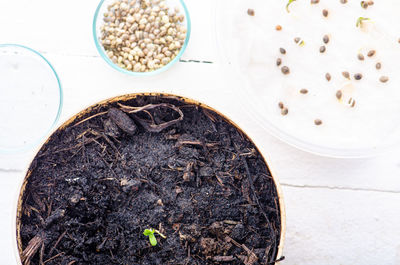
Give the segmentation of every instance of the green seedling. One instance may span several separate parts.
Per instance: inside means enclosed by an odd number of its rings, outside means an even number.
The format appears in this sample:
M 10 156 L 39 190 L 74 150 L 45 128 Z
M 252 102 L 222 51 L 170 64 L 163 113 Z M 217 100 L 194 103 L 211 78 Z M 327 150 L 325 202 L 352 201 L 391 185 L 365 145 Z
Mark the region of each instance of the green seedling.
M 286 11 L 289 13 L 290 12 L 289 7 L 292 2 L 297 1 L 295 0 L 289 0 L 286 6 Z
M 163 238 L 164 238 L 165 240 L 166 236 L 162 234 L 162 233 L 157 230 L 151 228 L 149 229 L 145 229 L 143 233 L 144 235 L 149 237 L 150 244 L 153 246 L 156 246 L 157 244 L 157 240 L 155 236 L 155 233 L 159 235 Z
M 371 18 L 359 17 L 357 20 L 356 27 L 362 27 L 363 21 L 371 20 L 369 19 Z

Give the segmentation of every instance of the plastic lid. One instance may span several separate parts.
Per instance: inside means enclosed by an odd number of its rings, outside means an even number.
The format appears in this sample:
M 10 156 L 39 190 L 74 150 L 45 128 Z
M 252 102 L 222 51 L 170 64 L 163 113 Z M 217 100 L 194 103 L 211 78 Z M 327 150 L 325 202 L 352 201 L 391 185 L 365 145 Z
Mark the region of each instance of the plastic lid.
M 48 61 L 39 53 L 27 47 L 14 44 L 2 44 L 0 47 L 0 153 L 17 153 L 31 148 L 46 135 L 59 118 L 62 106 L 62 88 L 58 77 L 54 69 Z

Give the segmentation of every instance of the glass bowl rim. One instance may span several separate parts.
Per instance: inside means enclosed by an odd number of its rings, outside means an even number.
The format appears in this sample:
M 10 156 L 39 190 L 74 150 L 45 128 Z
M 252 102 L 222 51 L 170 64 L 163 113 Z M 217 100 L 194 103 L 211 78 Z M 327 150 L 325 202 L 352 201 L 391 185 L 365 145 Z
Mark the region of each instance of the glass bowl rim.
M 10 47 L 14 47 L 24 49 L 32 53 L 42 59 L 50 68 L 56 79 L 58 85 L 59 97 L 58 104 L 58 108 L 56 116 L 50 126 L 46 130 L 42 136 L 37 139 L 33 139 L 30 143 L 25 146 L 21 147 L 15 147 L 7 148 L 0 146 L 0 154 L 19 153 L 17 152 L 25 151 L 31 148 L 41 141 L 41 138 L 46 136 L 52 129 L 57 123 L 61 115 L 63 104 L 63 91 L 60 79 L 55 69 L 48 59 L 47 59 L 39 52 L 31 48 L 24 45 L 12 43 L 0 43 L 0 48 Z
M 93 20 L 92 28 L 93 36 L 96 48 L 102 58 L 113 68 L 119 71 L 119 72 L 134 76 L 152 76 L 167 70 L 178 61 L 179 61 L 183 54 L 189 42 L 190 37 L 191 33 L 191 21 L 190 17 L 189 12 L 186 5 L 183 0 L 179 0 L 184 10 L 185 16 L 187 23 L 187 29 L 185 41 L 177 56 L 171 61 L 167 64 L 160 68 L 156 70 L 148 72 L 138 72 L 130 71 L 120 67 L 111 61 L 109 57 L 105 53 L 102 45 L 100 44 L 97 33 L 97 22 L 100 14 L 100 10 L 106 0 L 101 0 L 96 9 L 95 14 Z

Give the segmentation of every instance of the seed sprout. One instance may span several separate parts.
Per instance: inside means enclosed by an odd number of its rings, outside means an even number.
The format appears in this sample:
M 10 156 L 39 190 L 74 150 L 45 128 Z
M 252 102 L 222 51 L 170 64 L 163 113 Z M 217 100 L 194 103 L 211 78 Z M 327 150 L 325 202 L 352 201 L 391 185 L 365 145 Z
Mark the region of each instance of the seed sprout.
M 149 237 L 150 244 L 153 246 L 156 246 L 157 244 L 157 240 L 155 236 L 155 233 L 159 235 L 163 238 L 165 239 L 167 237 L 160 232 L 159 231 L 152 228 L 149 229 L 145 229 L 143 233 L 144 235 Z
M 363 21 L 370 20 L 370 18 L 363 17 L 359 17 L 357 20 L 356 27 L 362 27 L 362 25 Z
M 286 6 L 286 10 L 289 14 L 290 12 L 289 7 L 292 2 L 297 1 L 295 0 L 289 0 Z

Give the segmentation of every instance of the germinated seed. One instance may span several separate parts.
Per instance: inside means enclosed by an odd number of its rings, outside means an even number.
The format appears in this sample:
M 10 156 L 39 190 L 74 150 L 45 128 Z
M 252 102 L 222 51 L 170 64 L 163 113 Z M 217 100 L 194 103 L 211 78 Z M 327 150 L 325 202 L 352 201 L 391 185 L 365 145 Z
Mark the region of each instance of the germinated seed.
M 248 8 L 247 13 L 249 16 L 254 16 L 255 14 L 255 13 L 254 9 L 249 9 Z
M 328 35 L 324 35 L 323 38 L 323 42 L 326 44 L 328 44 L 330 39 L 329 40 L 329 36 Z
M 374 50 L 370 50 L 367 55 L 369 57 L 371 57 L 375 55 L 376 51 Z
M 300 90 L 300 93 L 303 94 L 307 94 L 308 92 L 308 90 L 303 88 L 303 89 Z
M 325 77 L 327 81 L 330 81 L 331 79 L 331 75 L 328 73 L 326 73 Z
M 274 28 L 278 31 L 282 30 L 282 26 L 280 25 L 278 25 Z
M 385 83 L 390 79 L 386 76 L 381 76 L 379 80 L 381 81 L 379 82 Z
M 348 103 L 352 109 L 353 107 L 354 109 L 354 107 L 356 103 L 356 101 L 352 98 L 350 98 L 348 102 Z
M 364 61 L 364 55 L 360 53 L 357 55 L 357 58 L 362 61 L 363 59 Z
M 290 73 L 290 71 L 289 67 L 285 66 L 284 65 L 281 69 L 282 73 L 286 75 Z
M 354 75 L 354 79 L 357 80 L 361 80 L 362 78 L 362 74 L 361 73 L 357 73 Z
M 322 120 L 318 119 L 315 119 L 314 121 L 315 125 L 320 126 L 318 125 L 322 125 Z
M 342 75 L 347 79 L 350 79 L 350 75 L 349 72 L 345 71 L 343 73 L 342 71 Z
M 280 66 L 282 62 L 281 58 L 278 58 L 276 61 L 276 65 L 279 66 Z
M 361 5 L 364 9 L 368 8 L 368 3 L 364 1 L 361 1 Z
M 329 13 L 328 10 L 324 9 L 322 12 L 323 16 L 326 17 L 327 17 Z
M 341 90 L 338 90 L 336 93 L 336 98 L 339 100 L 342 98 L 343 94 Z
M 326 47 L 325 46 L 321 46 L 319 50 L 321 52 L 319 53 L 324 53 L 326 51 Z
M 280 53 L 282 54 L 286 54 L 286 50 L 284 48 L 280 48 Z
M 288 108 L 284 107 L 281 111 L 281 115 L 285 116 L 286 115 L 288 114 Z
M 381 63 L 379 62 L 375 64 L 377 65 L 375 66 L 377 70 L 380 70 L 381 68 Z
M 279 108 L 282 109 L 284 108 L 284 106 L 283 102 L 279 102 L 278 105 Z

